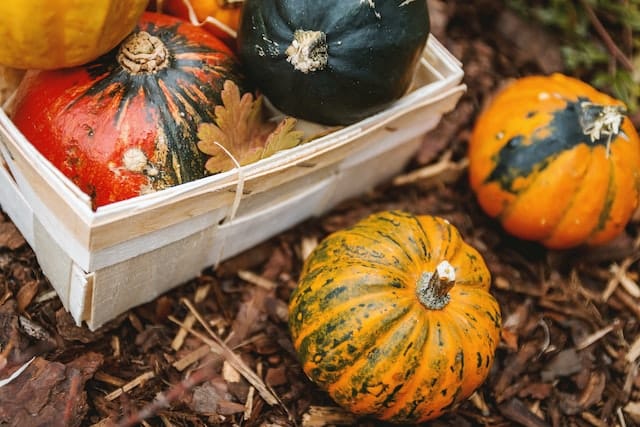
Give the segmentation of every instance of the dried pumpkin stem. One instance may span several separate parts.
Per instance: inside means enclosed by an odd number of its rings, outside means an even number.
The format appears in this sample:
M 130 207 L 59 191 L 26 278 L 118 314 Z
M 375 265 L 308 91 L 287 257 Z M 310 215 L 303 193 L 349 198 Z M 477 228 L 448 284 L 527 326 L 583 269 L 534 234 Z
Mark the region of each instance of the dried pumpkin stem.
M 591 142 L 597 141 L 602 137 L 608 137 L 606 149 L 608 155 L 611 141 L 619 132 L 626 110 L 624 107 L 616 105 L 600 105 L 584 101 L 579 104 L 580 109 L 579 114 L 579 121 L 584 134 L 589 137 Z
M 118 61 L 122 67 L 132 74 L 151 74 L 156 72 L 169 66 L 169 53 L 164 43 L 159 38 L 152 35 L 145 31 L 138 31 L 131 34 L 121 45 L 117 57 Z
M 443 308 L 449 303 L 450 299 L 449 291 L 455 284 L 455 269 L 446 259 L 438 264 L 434 272 L 426 272 L 422 274 L 418 282 L 416 291 L 419 300 L 426 308 L 434 310 L 439 310 Z
M 326 67 L 328 60 L 328 48 L 325 33 L 320 31 L 300 30 L 296 30 L 291 45 L 286 49 L 287 61 L 292 64 L 295 69 L 306 74 L 310 72 L 322 70 Z

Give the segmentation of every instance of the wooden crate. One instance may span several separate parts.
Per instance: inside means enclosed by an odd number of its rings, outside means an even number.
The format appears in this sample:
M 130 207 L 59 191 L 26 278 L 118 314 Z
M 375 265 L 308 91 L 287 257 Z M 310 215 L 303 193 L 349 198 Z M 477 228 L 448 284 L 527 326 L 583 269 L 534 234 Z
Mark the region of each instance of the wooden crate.
M 4 161 L 0 171 L 0 204 L 33 248 L 43 272 L 53 285 L 65 307 L 79 324 L 84 322 L 93 330 L 132 307 L 149 301 L 168 290 L 196 276 L 204 269 L 239 253 L 311 216 L 321 214 L 342 200 L 358 195 L 398 173 L 416 151 L 425 133 L 436 126 L 443 114 L 453 109 L 465 89 L 461 64 L 431 35 L 416 75 L 412 90 L 385 111 L 308 143 L 247 166 L 157 192 L 92 210 L 89 198 L 45 159 L 15 127 L 5 113 L 0 110 L 0 152 Z

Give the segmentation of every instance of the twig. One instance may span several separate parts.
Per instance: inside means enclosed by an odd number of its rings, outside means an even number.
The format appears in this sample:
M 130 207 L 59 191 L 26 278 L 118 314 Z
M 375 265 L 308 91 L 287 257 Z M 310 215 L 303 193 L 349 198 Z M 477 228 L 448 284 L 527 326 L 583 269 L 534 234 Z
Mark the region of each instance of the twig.
M 272 291 L 279 287 L 277 283 L 271 280 L 267 279 L 252 272 L 247 270 L 242 270 L 238 271 L 238 277 L 247 282 L 262 288 L 268 291 Z
M 82 390 L 83 385 L 82 381 L 82 377 L 79 371 L 75 370 L 71 373 L 71 379 L 67 399 L 64 410 L 63 417 L 63 425 L 72 425 L 74 420 L 74 411 L 76 403 L 79 401 L 79 396 Z
M 620 326 L 620 322 L 617 318 L 609 325 L 585 337 L 581 340 L 575 345 L 576 350 L 580 350 L 584 349 L 588 347 L 599 340 L 612 331 Z
M 153 416 L 163 409 L 169 407 L 170 403 L 176 400 L 186 392 L 212 378 L 215 374 L 215 367 L 212 365 L 205 365 L 205 366 L 193 372 L 192 374 L 163 393 L 158 395 L 153 401 L 138 411 L 127 416 L 116 424 L 119 427 L 131 427 L 140 424 L 145 420 Z
M 209 338 L 192 328 L 186 328 L 190 333 L 201 340 L 206 344 L 210 346 L 212 350 L 224 356 L 235 369 L 239 372 L 260 392 L 260 396 L 270 405 L 275 405 L 280 403 L 275 395 L 262 381 L 242 360 L 238 355 L 233 352 L 216 333 L 211 330 L 198 313 L 192 311 L 198 320 L 205 328 L 211 337 Z M 170 320 L 179 326 L 186 327 L 173 317 L 169 317 Z M 196 310 L 188 300 L 182 300 L 191 310 Z
M 171 365 L 180 372 L 184 370 L 189 366 L 201 359 L 207 355 L 211 352 L 210 346 L 205 344 L 192 351 L 180 359 L 176 361 Z
M 634 71 L 634 66 L 630 59 L 620 50 L 603 25 L 592 8 L 586 0 L 580 0 L 587 13 L 592 24 L 610 53 L 620 62 L 623 67 L 629 71 Z
M 449 149 L 441 157 L 437 162 L 426 166 L 403 175 L 397 176 L 393 181 L 393 185 L 397 186 L 401 186 L 438 177 L 444 180 L 446 179 L 445 174 L 450 173 L 459 173 L 468 167 L 468 159 L 464 158 L 457 162 L 451 161 L 452 153 Z
M 187 334 L 187 330 L 181 327 L 176 334 L 171 344 L 171 346 L 174 351 L 178 351 L 182 346 Z M 202 302 L 207 296 L 211 287 L 210 283 L 199 287 L 196 291 L 194 296 L 194 300 L 196 304 Z M 195 318 L 190 312 L 183 321 L 186 325 L 191 326 L 195 323 Z

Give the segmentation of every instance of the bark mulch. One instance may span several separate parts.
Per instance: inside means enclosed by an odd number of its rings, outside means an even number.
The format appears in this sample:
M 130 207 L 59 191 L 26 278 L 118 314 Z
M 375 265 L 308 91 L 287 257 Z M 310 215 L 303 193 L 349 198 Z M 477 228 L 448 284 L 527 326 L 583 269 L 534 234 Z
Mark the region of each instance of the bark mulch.
M 310 219 L 218 266 L 148 304 L 129 311 L 94 333 L 75 325 L 40 270 L 35 256 L 11 221 L 0 212 L 0 379 L 16 374 L 12 381 L 0 387 L 0 425 L 95 426 L 121 425 L 182 426 L 272 426 L 381 425 L 373 420 L 358 418 L 339 409 L 303 375 L 292 348 L 287 329 L 287 302 L 300 270 L 303 252 L 330 232 L 349 225 L 371 212 L 390 208 L 444 216 L 459 228 L 465 238 L 483 253 L 493 275 L 493 291 L 503 310 L 504 329 L 491 374 L 484 385 L 455 411 L 427 425 L 435 426 L 640 426 L 640 297 L 639 276 L 640 216 L 634 218 L 623 236 L 604 248 L 552 251 L 510 237 L 480 211 L 467 185 L 465 147 L 476 114 L 489 97 L 511 77 L 564 70 L 555 34 L 505 10 L 499 0 L 472 1 L 430 1 L 434 34 L 463 62 L 468 90 L 456 108 L 424 140 L 424 144 L 401 176 L 358 198 L 343 203 L 321 217 Z

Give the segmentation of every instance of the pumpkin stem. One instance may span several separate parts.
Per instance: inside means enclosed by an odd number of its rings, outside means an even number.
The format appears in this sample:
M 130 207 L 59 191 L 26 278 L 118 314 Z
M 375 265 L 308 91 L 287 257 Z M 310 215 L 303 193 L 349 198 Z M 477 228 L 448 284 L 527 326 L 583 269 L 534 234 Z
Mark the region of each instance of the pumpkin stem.
M 606 105 L 604 106 L 585 101 L 579 103 L 580 110 L 579 113 L 579 121 L 584 134 L 590 137 L 591 142 L 595 142 L 604 136 L 608 137 L 606 148 L 607 156 L 609 155 L 611 138 L 619 133 L 626 109 L 622 106 L 616 105 Z
M 145 31 L 138 31 L 131 34 L 121 45 L 117 57 L 118 63 L 131 74 L 155 73 L 169 65 L 169 53 L 165 45 L 159 38 L 152 35 Z
M 293 65 L 295 69 L 306 74 L 310 72 L 324 69 L 328 61 L 326 34 L 320 31 L 302 30 L 296 30 L 294 34 L 294 38 L 290 46 L 286 49 L 287 61 Z
M 449 303 L 450 299 L 449 291 L 455 284 L 455 268 L 446 260 L 439 263 L 436 267 L 435 272 L 426 272 L 422 274 L 418 282 L 416 291 L 419 300 L 426 308 L 434 310 L 439 310 L 443 308 Z

